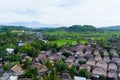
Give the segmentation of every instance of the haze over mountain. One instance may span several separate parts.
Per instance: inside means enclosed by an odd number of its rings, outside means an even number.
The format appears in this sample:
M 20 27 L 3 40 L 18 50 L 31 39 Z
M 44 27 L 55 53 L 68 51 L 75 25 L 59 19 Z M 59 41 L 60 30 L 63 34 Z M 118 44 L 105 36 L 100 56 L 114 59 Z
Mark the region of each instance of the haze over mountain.
M 31 21 L 33 22 L 19 22 L 5 23 L 0 23 L 0 25 L 4 25 L 13 26 L 24 26 L 30 28 L 44 28 L 44 27 L 48 28 L 52 28 L 61 27 L 61 25 L 57 24 L 46 24 L 40 23 L 36 21 Z

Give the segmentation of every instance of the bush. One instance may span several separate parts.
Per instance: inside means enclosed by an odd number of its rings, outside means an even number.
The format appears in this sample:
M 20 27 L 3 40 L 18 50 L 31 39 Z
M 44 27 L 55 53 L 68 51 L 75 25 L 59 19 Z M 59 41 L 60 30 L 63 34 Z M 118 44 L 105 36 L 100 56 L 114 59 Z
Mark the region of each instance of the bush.
M 66 57 L 68 57 L 72 55 L 70 52 L 63 52 L 62 55 Z
M 86 60 L 81 60 L 80 59 L 79 64 L 81 64 L 81 65 L 86 63 Z
M 79 75 L 82 77 L 90 78 L 90 75 L 87 69 L 84 68 L 80 70 Z

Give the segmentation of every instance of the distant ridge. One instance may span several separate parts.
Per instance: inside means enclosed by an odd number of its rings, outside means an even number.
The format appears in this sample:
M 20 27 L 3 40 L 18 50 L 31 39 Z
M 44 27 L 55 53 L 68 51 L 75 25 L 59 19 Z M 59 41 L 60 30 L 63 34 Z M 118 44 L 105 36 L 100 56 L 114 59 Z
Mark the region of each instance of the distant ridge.
M 0 25 L 13 26 L 25 26 L 29 28 L 43 28 L 45 27 L 50 28 L 54 28 L 62 26 L 58 24 L 43 24 L 36 21 L 32 21 L 34 22 L 19 22 L 5 23 L 0 23 Z
M 116 25 L 118 26 L 113 26 L 103 27 L 100 29 L 112 30 L 120 30 L 120 25 Z

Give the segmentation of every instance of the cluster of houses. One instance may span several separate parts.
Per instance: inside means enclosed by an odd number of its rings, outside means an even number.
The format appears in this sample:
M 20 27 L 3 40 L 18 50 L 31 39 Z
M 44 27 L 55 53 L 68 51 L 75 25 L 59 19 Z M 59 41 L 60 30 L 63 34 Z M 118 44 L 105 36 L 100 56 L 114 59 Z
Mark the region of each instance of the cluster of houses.
M 66 63 L 70 68 L 72 65 L 76 65 L 79 69 L 79 71 L 84 68 L 86 68 L 89 72 L 93 79 L 95 80 L 99 79 L 100 76 L 103 75 L 109 80 L 114 80 L 112 79 L 119 80 L 120 78 L 120 58 L 115 49 L 111 49 L 110 52 L 114 54 L 113 55 L 112 57 L 109 56 L 109 52 L 105 49 L 104 49 L 97 45 L 94 48 L 89 45 L 87 45 L 79 44 L 69 49 L 63 49 L 56 53 L 52 53 L 52 51 L 41 51 L 41 55 L 40 53 L 36 58 L 32 58 L 26 55 L 22 61 L 23 63 L 27 58 L 32 61 L 32 65 L 30 66 L 31 68 L 36 67 L 38 68 L 39 76 L 42 76 L 49 73 L 50 72 L 46 66 L 42 65 L 43 62 L 47 59 L 48 59 L 54 62 L 60 60 L 64 58 Z M 23 68 L 22 67 L 23 65 L 21 64 L 13 66 L 9 71 L 5 72 L 4 71 L 0 64 L 0 79 L 3 80 L 30 80 L 32 79 L 26 78 L 21 78 L 21 76 L 24 72 Z M 62 76 L 61 74 L 63 80 L 73 80 L 70 75 L 69 73 L 65 72 L 66 73 L 62 73 Z M 92 79 L 88 79 L 81 77 L 76 76 L 75 75 L 74 80 L 90 80 Z M 65 52 L 70 52 L 72 56 L 66 57 L 62 55 Z M 99 52 L 102 50 L 104 53 L 104 54 L 102 57 Z M 81 61 L 85 61 L 85 63 L 83 64 L 78 63 Z M 12 49 L 7 49 L 11 54 Z
M 115 49 L 111 49 L 109 52 L 101 47 L 97 45 L 96 46 L 95 48 L 91 47 L 91 45 L 88 45 L 86 46 L 82 44 L 78 44 L 80 45 L 75 46 L 70 49 L 66 49 L 60 50 L 60 51 L 56 53 L 52 53 L 51 51 L 42 51 L 42 52 L 38 57 L 39 60 L 42 61 L 47 58 L 52 61 L 56 61 L 64 58 L 67 65 L 70 67 L 73 65 L 76 65 L 79 69 L 79 71 L 84 68 L 85 68 L 89 71 L 91 76 L 92 76 L 92 79 L 97 80 L 97 79 L 99 80 L 99 79 L 101 75 L 106 77 L 109 80 L 119 80 L 120 78 L 120 58 Z M 71 80 L 69 73 L 63 73 L 63 80 L 66 79 Z M 61 54 L 64 52 L 70 52 L 72 55 L 66 58 L 66 57 Z M 99 52 L 102 50 L 104 54 L 103 56 L 101 56 Z M 87 63 L 83 64 L 80 64 L 79 61 L 84 61 Z M 111 58 L 108 52 L 113 53 L 113 55 Z M 65 75 L 65 79 L 64 77 Z M 69 77 L 66 77 L 67 76 Z

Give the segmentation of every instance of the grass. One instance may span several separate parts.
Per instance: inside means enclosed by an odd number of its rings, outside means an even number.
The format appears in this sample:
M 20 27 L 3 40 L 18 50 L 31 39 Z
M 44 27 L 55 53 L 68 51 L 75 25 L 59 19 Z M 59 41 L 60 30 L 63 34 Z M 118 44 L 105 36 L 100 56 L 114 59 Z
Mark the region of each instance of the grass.
M 57 40 L 55 41 L 51 41 L 52 44 L 58 44 L 56 45 L 60 46 L 68 44 L 75 45 L 77 44 L 77 41 L 75 40 Z M 85 40 L 80 40 L 81 43 L 87 43 L 89 41 Z
M 55 41 L 51 41 L 52 44 L 58 44 L 56 45 L 60 46 L 68 44 L 72 44 L 73 45 L 77 44 L 77 41 L 73 40 L 59 40 Z

